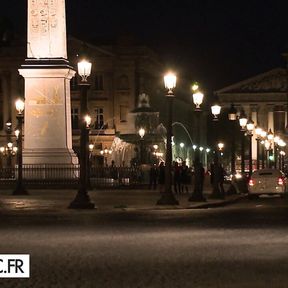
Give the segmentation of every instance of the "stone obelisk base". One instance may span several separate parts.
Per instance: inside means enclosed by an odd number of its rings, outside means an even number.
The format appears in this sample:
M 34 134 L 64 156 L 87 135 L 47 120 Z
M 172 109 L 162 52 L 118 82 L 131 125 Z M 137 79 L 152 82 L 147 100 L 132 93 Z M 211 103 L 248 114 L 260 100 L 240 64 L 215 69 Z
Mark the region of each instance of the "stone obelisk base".
M 25 78 L 25 105 L 24 128 L 24 138 L 23 165 L 49 164 L 70 165 L 78 164 L 78 159 L 72 148 L 71 110 L 70 87 L 70 80 L 75 75 L 75 71 L 71 67 L 66 59 L 60 58 L 58 59 L 27 59 L 21 69 L 19 69 L 20 74 Z

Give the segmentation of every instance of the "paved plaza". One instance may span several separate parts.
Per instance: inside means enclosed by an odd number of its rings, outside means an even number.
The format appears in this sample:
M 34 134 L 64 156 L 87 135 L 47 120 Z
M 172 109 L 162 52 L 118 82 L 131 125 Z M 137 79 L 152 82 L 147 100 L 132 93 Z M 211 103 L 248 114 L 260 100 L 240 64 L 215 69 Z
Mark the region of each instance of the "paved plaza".
M 206 184 L 205 187 L 204 194 L 207 200 L 206 202 L 193 202 L 187 201 L 191 193 L 185 193 L 176 197 L 180 204 L 176 206 L 161 206 L 156 204 L 160 197 L 160 193 L 158 190 L 142 189 L 119 189 L 115 188 L 99 189 L 90 190 L 89 194 L 93 203 L 95 203 L 97 211 L 129 210 L 138 209 L 146 210 L 173 209 L 205 208 L 224 205 L 243 197 L 241 194 L 226 196 L 224 200 L 210 199 L 211 191 L 212 191 L 210 185 Z M 66 208 L 74 198 L 78 190 L 68 189 L 29 189 L 29 196 L 19 196 L 11 195 L 13 190 L 9 189 L 1 190 L 0 197 L 1 213 L 21 213 L 21 211 L 37 213 L 39 212 L 44 213 L 74 213 Z

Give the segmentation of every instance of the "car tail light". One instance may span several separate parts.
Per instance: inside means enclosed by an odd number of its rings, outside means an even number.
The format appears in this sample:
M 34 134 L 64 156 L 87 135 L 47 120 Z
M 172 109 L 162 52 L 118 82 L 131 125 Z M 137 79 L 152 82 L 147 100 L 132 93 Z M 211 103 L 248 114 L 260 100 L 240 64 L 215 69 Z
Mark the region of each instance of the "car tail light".
M 278 185 L 283 185 L 284 183 L 284 182 L 283 178 L 279 177 L 278 180 Z
M 249 186 L 254 186 L 254 184 L 255 184 L 253 179 L 250 179 L 249 182 Z

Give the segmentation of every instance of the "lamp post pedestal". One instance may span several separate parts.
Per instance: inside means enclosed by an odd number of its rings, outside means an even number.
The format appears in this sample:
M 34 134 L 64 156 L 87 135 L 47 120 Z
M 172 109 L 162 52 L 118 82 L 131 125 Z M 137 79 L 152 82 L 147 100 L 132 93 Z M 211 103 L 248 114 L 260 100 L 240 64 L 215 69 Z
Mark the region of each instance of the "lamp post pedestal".
M 245 131 L 242 131 L 241 140 L 241 173 L 244 174 L 245 172 Z
M 256 140 L 257 147 L 256 149 L 257 151 L 256 152 L 257 154 L 256 159 L 257 157 L 256 162 L 256 169 L 259 170 L 260 168 L 260 138 L 257 137 Z
M 84 118 L 88 111 L 87 104 L 87 92 L 91 84 L 81 82 L 79 85 L 81 89 L 81 118 L 82 122 L 81 123 L 81 127 L 80 150 L 80 184 L 79 189 L 76 196 L 74 200 L 70 203 L 69 208 L 76 209 L 91 209 L 95 208 L 95 204 L 91 202 L 89 197 L 87 188 L 88 180 L 88 175 L 87 171 L 88 167 L 89 141 L 88 142 L 89 133 L 89 129 L 86 122 Z
M 18 114 L 17 117 L 19 133 L 17 140 L 18 152 L 17 156 L 18 168 L 18 174 L 17 185 L 14 191 L 13 190 L 13 195 L 29 195 L 23 183 L 23 153 L 22 155 L 23 150 L 22 139 L 23 139 L 22 135 L 23 131 L 23 116 L 22 114 Z
M 253 170 L 252 154 L 252 138 L 253 134 L 249 133 L 248 135 L 249 139 L 249 177 L 251 177 Z

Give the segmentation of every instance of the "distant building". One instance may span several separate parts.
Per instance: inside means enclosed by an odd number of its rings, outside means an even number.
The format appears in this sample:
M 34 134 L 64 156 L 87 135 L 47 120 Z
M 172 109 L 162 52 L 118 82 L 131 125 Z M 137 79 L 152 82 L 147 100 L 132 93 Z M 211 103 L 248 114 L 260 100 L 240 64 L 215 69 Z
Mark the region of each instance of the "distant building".
M 134 130 L 136 136 L 135 124 L 130 112 L 137 107 L 139 94 L 146 93 L 149 97 L 151 107 L 159 113 L 159 122 L 165 125 L 166 113 L 165 91 L 163 85 L 163 77 L 164 69 L 158 55 L 149 48 L 142 45 L 135 45 L 120 41 L 119 43 L 112 45 L 98 46 L 85 42 L 85 48 L 92 64 L 92 71 L 88 80 L 91 85 L 88 95 L 88 106 L 92 119 L 89 142 L 95 144 L 91 155 L 93 162 L 103 166 L 105 157 L 99 152 L 105 148 L 112 149 L 112 154 L 108 154 L 106 160 L 109 165 L 113 159 L 116 165 L 130 165 L 130 161 L 135 155 L 135 148 L 133 144 L 126 142 L 120 137 Z M 15 143 L 14 131 L 16 126 L 16 112 L 14 106 L 15 99 L 24 95 L 24 79 L 19 75 L 18 70 L 26 57 L 26 44 L 15 37 L 13 41 L 0 41 L 0 146 L 6 146 L 9 141 Z M 195 129 L 195 120 L 193 123 L 194 109 L 189 92 L 189 85 L 187 90 L 184 94 L 180 88 L 176 94 L 174 105 L 174 122 L 182 123 L 186 127 L 193 143 L 196 139 L 193 135 Z M 77 85 L 81 79 L 77 76 L 71 80 L 71 117 L 73 133 L 73 149 L 78 153 L 80 140 L 80 92 Z M 78 55 L 83 47 L 83 42 L 73 37 L 68 37 L 68 60 L 73 67 L 77 67 Z M 187 147 L 191 150 L 192 146 L 186 132 L 179 125 L 180 131 L 175 131 L 180 142 L 186 141 Z M 206 142 L 206 130 L 201 127 L 203 146 Z M 4 157 L 1 157 L 1 164 L 5 164 Z
M 280 68 L 276 68 L 267 72 L 234 84 L 219 90 L 215 92 L 221 103 L 227 111 L 232 103 L 239 112 L 243 108 L 247 116 L 253 120 L 255 125 L 256 125 L 267 131 L 271 130 L 274 134 L 280 136 L 284 141 L 288 141 L 287 126 L 288 92 L 288 73 L 286 69 Z M 255 132 L 252 139 L 252 157 L 255 163 L 257 153 Z

